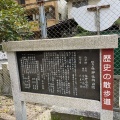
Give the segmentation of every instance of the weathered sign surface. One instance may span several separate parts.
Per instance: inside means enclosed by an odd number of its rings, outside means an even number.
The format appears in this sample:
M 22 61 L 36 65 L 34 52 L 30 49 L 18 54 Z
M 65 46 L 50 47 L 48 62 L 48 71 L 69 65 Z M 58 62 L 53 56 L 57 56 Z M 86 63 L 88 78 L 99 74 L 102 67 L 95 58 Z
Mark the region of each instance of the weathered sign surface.
M 100 77 L 99 62 L 100 64 L 99 57 L 99 50 L 76 50 L 78 51 L 73 50 L 75 51 L 55 51 L 43 52 L 39 51 L 29 52 L 17 52 L 17 56 L 19 69 L 20 80 L 21 86 L 21 90 L 27 92 L 39 93 L 56 95 L 73 97 L 89 99 L 98 100 L 100 100 Z

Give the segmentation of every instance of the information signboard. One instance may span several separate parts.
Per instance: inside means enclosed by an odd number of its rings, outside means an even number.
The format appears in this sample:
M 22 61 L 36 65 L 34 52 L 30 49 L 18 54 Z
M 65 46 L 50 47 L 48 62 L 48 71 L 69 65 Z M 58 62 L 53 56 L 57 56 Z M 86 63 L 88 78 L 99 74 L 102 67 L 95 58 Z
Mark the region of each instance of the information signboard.
M 42 51 L 22 52 L 17 52 L 17 57 L 19 72 L 21 87 L 21 91 L 45 94 L 56 95 L 72 97 L 81 98 L 87 99 L 100 100 L 100 69 L 99 65 L 100 61 L 99 56 L 99 50 L 73 50 L 71 51 Z

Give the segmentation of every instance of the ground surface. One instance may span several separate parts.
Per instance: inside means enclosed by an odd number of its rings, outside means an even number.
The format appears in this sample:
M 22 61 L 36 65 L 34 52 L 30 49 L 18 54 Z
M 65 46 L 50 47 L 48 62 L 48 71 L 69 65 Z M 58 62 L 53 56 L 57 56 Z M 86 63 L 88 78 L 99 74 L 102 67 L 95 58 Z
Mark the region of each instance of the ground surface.
M 49 109 L 42 105 L 38 104 L 27 103 L 26 105 L 27 111 L 27 119 L 30 120 L 49 120 L 49 117 L 50 111 Z M 15 117 L 15 110 L 12 97 L 0 96 L 0 120 L 16 120 Z M 52 117 L 51 115 L 52 118 L 50 118 L 52 120 L 95 120 L 97 119 L 93 119 L 85 118 L 83 119 L 83 117 L 75 116 L 68 115 L 62 114 L 52 113 Z
M 0 97 L 0 120 L 16 120 L 15 117 L 15 113 L 14 113 L 15 111 L 13 101 L 11 97 L 1 96 Z M 47 112 L 47 108 L 44 106 L 39 105 L 41 104 L 36 104 L 28 103 L 26 104 L 27 112 L 27 119 L 30 120 L 40 120 L 40 117 L 38 116 L 42 115 L 46 110 Z

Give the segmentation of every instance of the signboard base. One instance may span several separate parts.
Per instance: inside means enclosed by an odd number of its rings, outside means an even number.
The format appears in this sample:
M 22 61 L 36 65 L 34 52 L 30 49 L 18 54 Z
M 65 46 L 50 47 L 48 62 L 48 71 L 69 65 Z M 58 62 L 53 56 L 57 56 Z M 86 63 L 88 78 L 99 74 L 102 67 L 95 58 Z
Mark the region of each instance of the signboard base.
M 103 110 L 102 109 L 101 113 L 100 117 L 101 115 L 100 120 L 113 120 L 113 111 L 107 110 Z

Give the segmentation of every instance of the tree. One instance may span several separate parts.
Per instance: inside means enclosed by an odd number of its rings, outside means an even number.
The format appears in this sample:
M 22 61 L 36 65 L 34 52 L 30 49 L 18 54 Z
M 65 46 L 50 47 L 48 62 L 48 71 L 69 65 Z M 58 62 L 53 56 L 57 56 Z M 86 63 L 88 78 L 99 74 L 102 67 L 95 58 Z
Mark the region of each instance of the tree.
M 29 22 L 28 22 L 26 17 L 25 16 L 25 9 L 16 3 L 15 1 L 11 0 L 0 0 L 0 41 L 15 41 L 19 40 L 26 39 L 31 35 Z

